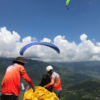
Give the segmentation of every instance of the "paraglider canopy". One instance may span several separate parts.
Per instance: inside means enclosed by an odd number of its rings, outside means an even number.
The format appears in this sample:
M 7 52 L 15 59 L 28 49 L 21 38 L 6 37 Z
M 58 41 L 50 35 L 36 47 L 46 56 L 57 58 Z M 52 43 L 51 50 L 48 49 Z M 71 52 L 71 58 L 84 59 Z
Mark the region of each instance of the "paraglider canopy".
M 68 7 L 70 0 L 66 0 L 66 7 Z M 67 8 L 68 11 L 70 8 Z
M 68 7 L 70 0 L 66 0 L 66 7 Z
M 28 49 L 30 46 L 37 45 L 42 45 L 50 47 L 56 51 L 57 53 L 61 53 L 60 52 L 59 48 L 55 45 L 51 43 L 45 42 L 32 42 L 34 43 L 30 43 L 26 45 L 23 47 L 22 48 L 20 51 L 20 55 L 24 55 L 23 54 L 27 48 Z

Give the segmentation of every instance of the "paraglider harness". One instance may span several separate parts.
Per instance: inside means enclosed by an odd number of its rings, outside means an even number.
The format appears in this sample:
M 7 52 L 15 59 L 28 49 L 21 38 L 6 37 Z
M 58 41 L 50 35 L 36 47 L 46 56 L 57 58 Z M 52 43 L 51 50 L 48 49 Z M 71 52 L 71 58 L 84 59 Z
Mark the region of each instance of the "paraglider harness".
M 39 86 L 43 86 L 42 87 L 46 85 L 51 82 L 50 76 L 48 74 L 44 74 L 42 77 L 41 82 L 39 85 Z M 48 91 L 52 92 L 52 86 L 49 87 L 45 89 L 49 90 Z

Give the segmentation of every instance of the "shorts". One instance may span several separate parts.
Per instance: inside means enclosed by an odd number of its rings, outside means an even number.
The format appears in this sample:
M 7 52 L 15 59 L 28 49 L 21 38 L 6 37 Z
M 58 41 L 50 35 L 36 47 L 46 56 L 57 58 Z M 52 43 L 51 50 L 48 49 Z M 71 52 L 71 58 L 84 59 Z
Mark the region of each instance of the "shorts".
M 13 95 L 8 95 L 2 94 L 1 96 L 1 100 L 18 100 L 18 96 L 11 94 Z

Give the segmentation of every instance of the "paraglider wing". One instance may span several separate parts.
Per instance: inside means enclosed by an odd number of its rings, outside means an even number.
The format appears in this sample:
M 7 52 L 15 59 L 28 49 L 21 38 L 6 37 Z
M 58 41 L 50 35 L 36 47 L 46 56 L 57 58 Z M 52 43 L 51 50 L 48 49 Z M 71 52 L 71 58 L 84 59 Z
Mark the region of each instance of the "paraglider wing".
M 50 47 L 56 51 L 58 53 L 60 53 L 60 49 L 59 51 L 58 47 L 51 43 L 45 42 L 32 42 L 34 43 L 30 43 L 24 46 L 20 51 L 20 55 L 24 55 L 23 54 L 27 48 L 31 47 L 29 46 L 38 45 L 42 45 Z
M 68 7 L 70 0 L 66 0 L 66 7 Z

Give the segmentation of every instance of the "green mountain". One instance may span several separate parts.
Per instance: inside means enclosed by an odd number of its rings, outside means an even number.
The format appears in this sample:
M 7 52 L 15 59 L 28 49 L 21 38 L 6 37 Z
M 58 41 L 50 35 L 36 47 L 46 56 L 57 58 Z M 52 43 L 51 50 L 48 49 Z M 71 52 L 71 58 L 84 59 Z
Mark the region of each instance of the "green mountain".
M 99 100 L 100 98 L 100 80 L 90 80 L 86 81 L 82 83 L 73 85 L 73 86 L 68 87 L 65 93 L 64 93 L 65 95 L 67 91 L 67 94 L 65 98 L 65 99 L 72 100 L 97 100 L 98 99 Z
M 40 61 L 33 60 L 27 59 L 26 60 L 28 63 L 24 66 L 29 76 L 32 80 L 36 87 L 37 86 L 38 86 L 41 80 L 43 74 L 47 73 L 46 72 L 45 70 L 46 66 L 51 65 L 53 66 L 54 70 L 54 71 L 58 72 L 61 78 L 62 86 L 63 89 L 62 94 L 62 100 L 66 97 L 65 94 L 67 88 L 74 85 L 74 84 L 78 84 L 90 79 L 94 79 L 94 78 L 85 74 L 81 73 L 77 73 L 68 69 L 68 68 L 63 67 L 59 67 L 53 64 Z M 1 82 L 4 75 L 7 67 L 13 63 L 11 62 L 15 59 L 11 58 L 0 58 L 0 82 Z M 26 88 L 27 84 L 28 85 L 24 79 L 22 77 L 22 82 L 24 82 Z M 24 92 L 21 92 L 21 99 L 22 97 L 22 96 Z
M 54 62 L 50 63 L 61 68 L 69 69 L 69 70 L 79 73 L 88 75 L 96 78 L 100 79 L 100 61 L 86 61 L 82 62 L 66 62 L 64 63 L 65 62 L 62 63 Z
M 83 82 L 79 84 L 76 84 L 67 88 L 67 90 L 75 90 L 79 91 L 84 90 L 86 92 L 91 92 L 91 93 L 95 91 L 93 90 L 97 91 L 98 91 L 98 90 L 100 86 L 100 80 L 93 79 L 95 80 L 88 80 Z
M 47 66 L 51 64 L 45 62 L 33 60 L 27 59 L 26 60 L 28 63 L 24 66 L 29 76 L 33 81 L 36 85 L 38 85 L 40 81 L 38 80 L 41 80 L 42 75 L 46 73 L 45 69 L 46 67 Z M 70 69 L 61 68 L 57 67 L 52 64 L 51 65 L 53 66 L 54 70 L 60 74 L 62 82 L 62 86 L 64 83 L 69 84 L 74 84 L 82 82 L 89 79 L 93 79 L 94 78 L 87 75 L 78 73 L 75 73 L 75 72 L 68 70 Z M 0 58 L 0 73 L 1 77 L 3 76 L 7 67 L 8 66 L 12 64 L 13 58 Z

